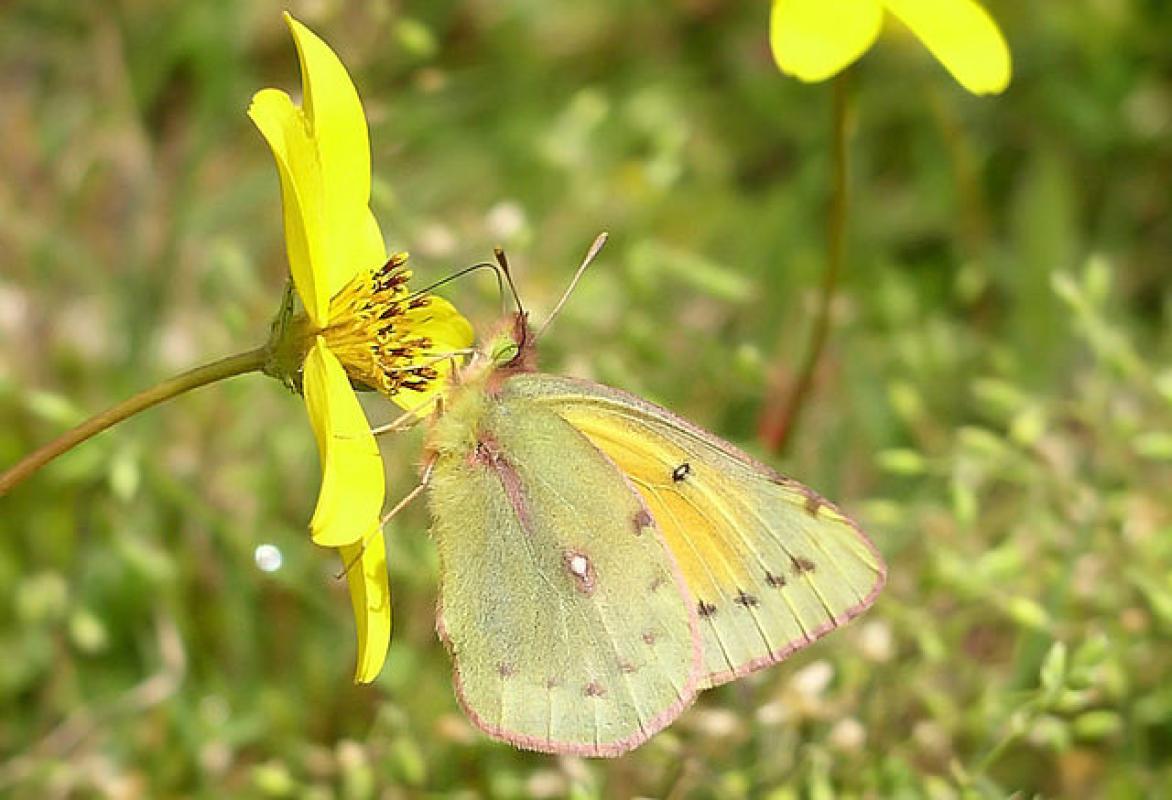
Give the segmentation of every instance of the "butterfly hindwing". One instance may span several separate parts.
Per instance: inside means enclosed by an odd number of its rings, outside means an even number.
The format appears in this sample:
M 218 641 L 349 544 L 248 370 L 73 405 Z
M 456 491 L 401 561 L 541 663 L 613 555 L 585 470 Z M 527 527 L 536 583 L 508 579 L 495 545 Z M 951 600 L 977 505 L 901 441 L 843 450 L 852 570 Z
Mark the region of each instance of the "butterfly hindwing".
M 704 686 L 713 686 L 778 661 L 862 612 L 871 604 L 884 583 L 886 571 L 881 557 L 851 519 L 811 490 L 776 473 L 730 445 L 661 408 L 632 395 L 594 383 L 540 374 L 525 374 L 509 380 L 505 392 L 531 400 L 558 414 L 612 459 L 642 495 L 679 564 L 697 605 L 704 653 Z
M 472 720 L 487 733 L 522 747 L 548 752 L 614 756 L 636 746 L 674 719 L 689 704 L 703 676 L 697 614 L 683 579 L 644 502 L 609 459 L 564 420 L 546 408 L 523 399 L 497 399 L 482 393 L 467 403 L 473 410 L 452 407 L 443 424 L 460 426 L 457 436 L 442 435 L 432 479 L 430 498 L 441 568 L 440 631 L 453 654 L 458 698 Z

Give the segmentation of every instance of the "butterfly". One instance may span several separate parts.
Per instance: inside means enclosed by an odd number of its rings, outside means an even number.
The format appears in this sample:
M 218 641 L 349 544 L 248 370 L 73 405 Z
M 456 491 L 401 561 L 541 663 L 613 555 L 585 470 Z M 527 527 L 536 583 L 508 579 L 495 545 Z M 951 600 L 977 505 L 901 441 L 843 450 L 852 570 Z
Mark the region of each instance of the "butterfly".
M 685 710 L 699 692 L 775 663 L 852 619 L 871 605 L 885 582 L 886 568 L 880 554 L 852 520 L 814 491 L 773 471 L 720 438 L 639 397 L 601 384 L 536 372 L 534 338 L 524 312 L 517 312 L 459 375 L 427 432 L 425 479 L 441 571 L 437 631 L 453 657 L 456 698 L 473 723 L 489 735 L 525 749 L 597 757 L 616 757 L 642 744 Z

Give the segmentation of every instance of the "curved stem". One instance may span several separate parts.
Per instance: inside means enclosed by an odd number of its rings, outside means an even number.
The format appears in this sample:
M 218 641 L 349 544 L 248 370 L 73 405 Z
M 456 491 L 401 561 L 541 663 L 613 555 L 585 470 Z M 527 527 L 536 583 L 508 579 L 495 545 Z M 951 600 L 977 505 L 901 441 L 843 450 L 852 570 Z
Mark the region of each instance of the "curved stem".
M 263 347 L 228 357 L 196 368 L 153 386 L 92 417 L 31 453 L 0 475 L 0 496 L 5 495 L 9 490 L 56 457 L 97 434 L 135 414 L 191 390 L 241 374 L 261 370 L 267 358 L 267 348 Z
M 833 187 L 828 217 L 827 238 L 827 262 L 806 352 L 795 382 L 776 413 L 767 408 L 761 427 L 761 437 L 768 448 L 778 453 L 783 452 L 788 444 L 810 394 L 814 378 L 829 335 L 832 308 L 843 267 L 849 195 L 847 131 L 848 101 L 847 76 L 842 74 L 835 78 L 833 85 L 833 138 L 832 143 Z

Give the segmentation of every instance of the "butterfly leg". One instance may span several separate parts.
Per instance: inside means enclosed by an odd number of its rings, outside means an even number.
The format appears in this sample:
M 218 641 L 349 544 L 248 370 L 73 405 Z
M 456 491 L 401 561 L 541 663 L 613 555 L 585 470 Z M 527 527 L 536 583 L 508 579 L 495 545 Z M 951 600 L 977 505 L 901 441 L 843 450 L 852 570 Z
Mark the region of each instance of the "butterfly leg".
M 388 512 L 380 519 L 380 528 L 385 526 L 390 520 L 415 499 L 426 489 L 430 482 L 436 461 L 436 455 L 429 459 L 424 468 L 420 483 L 405 496 Z
M 436 460 L 434 455 L 426 464 L 419 484 L 400 500 L 392 509 L 382 516 L 378 526 L 362 540 L 362 546 L 358 553 L 343 569 L 336 577 L 339 579 L 345 576 L 360 561 L 365 549 L 371 538 L 385 527 L 388 522 L 421 494 L 430 483 Z
M 398 432 L 409 429 L 422 420 L 421 412 L 430 407 L 436 401 L 430 398 L 428 400 L 405 412 L 390 422 L 370 429 L 375 438 L 385 434 Z

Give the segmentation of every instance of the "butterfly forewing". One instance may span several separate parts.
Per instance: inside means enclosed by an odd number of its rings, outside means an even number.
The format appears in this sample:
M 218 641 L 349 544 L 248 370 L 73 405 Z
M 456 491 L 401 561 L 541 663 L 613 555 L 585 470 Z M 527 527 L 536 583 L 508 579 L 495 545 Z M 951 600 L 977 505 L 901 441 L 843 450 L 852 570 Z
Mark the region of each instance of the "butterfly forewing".
M 778 661 L 857 615 L 871 604 L 885 581 L 885 566 L 876 550 L 851 520 L 811 490 L 779 475 L 723 441 L 659 407 L 623 392 L 589 382 L 531 373 L 509 380 L 507 391 L 546 406 L 576 428 L 616 463 L 642 494 L 679 563 L 695 601 L 700 621 L 706 686 L 715 685 Z
M 430 496 L 441 567 L 440 631 L 454 655 L 458 697 L 472 720 L 486 732 L 519 746 L 549 752 L 613 756 L 633 748 L 675 718 L 691 700 L 703 676 L 697 612 L 679 570 L 642 499 L 605 455 L 555 413 L 523 398 L 489 399 L 468 423 L 467 446 L 441 453 L 435 467 Z

